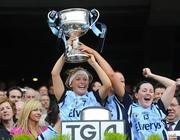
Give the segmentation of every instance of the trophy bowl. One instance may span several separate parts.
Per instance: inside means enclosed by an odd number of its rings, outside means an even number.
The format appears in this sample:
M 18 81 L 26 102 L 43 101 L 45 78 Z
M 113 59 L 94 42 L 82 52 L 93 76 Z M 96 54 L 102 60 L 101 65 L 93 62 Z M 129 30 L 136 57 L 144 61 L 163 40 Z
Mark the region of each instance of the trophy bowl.
M 53 33 L 54 34 L 63 39 L 65 46 L 65 58 L 66 62 L 73 63 L 79 63 L 87 61 L 88 57 L 85 53 L 81 52 L 78 48 L 79 44 L 79 38 L 88 32 L 88 30 L 92 29 L 94 33 L 95 25 L 95 24 L 99 17 L 99 11 L 95 9 L 92 9 L 91 11 L 81 8 L 68 8 L 70 9 L 65 9 L 61 11 L 57 12 L 53 10 L 48 13 L 48 23 L 50 28 Z M 73 38 L 72 44 L 68 44 L 67 38 Z M 56 19 L 58 19 L 57 23 L 56 20 Z
M 80 37 L 88 32 L 88 31 L 92 25 L 90 25 L 91 20 L 91 12 L 85 9 L 81 8 L 69 8 L 71 9 L 66 9 L 59 12 L 58 16 L 60 21 L 60 27 L 65 35 L 65 36 L 71 38 L 69 37 L 74 38 L 73 43 L 70 45 L 66 44 L 65 58 L 66 62 L 73 63 L 79 63 L 87 61 L 88 57 L 88 56 L 79 50 L 78 49 L 79 41 L 79 37 Z M 94 21 L 93 25 L 95 23 Z
M 59 12 L 59 14 L 60 24 L 62 28 L 65 35 L 69 37 L 73 36 L 74 37 L 79 37 L 85 34 L 89 29 L 90 25 L 89 21 L 90 13 L 88 10 L 80 8 L 73 8 L 69 9 L 66 9 Z
M 65 57 L 66 62 L 74 63 L 78 63 L 87 61 L 88 57 L 88 56 L 79 50 L 78 49 L 79 37 L 80 37 L 85 34 L 86 34 L 90 27 L 90 13 L 88 10 L 80 8 L 72 8 L 70 9 L 66 9 L 59 12 L 60 25 L 65 36 L 70 38 L 70 37 L 75 39 L 72 44 L 73 45 L 68 45 L 66 46 Z

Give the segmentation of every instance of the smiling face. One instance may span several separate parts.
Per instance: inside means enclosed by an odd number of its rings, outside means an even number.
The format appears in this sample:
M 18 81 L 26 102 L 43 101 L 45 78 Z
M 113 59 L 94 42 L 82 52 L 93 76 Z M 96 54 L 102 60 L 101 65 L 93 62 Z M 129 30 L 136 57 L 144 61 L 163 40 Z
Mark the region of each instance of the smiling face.
M 0 105 L 0 109 L 1 119 L 5 121 L 10 120 L 13 118 L 13 113 L 14 115 L 13 110 L 10 104 L 8 103 L 10 102 L 5 102 L 1 104 Z
M 138 91 L 137 92 L 136 94 L 135 92 L 135 96 L 138 101 L 138 102 L 142 107 L 146 108 L 150 107 L 153 101 L 154 93 L 154 89 L 152 85 L 153 84 L 148 83 L 145 83 L 141 84 Z
M 89 81 L 87 75 L 81 74 L 77 74 L 72 81 L 70 85 L 70 86 L 75 93 L 80 96 L 84 95 L 87 91 L 89 85 Z
M 36 108 L 31 111 L 29 116 L 29 120 L 32 121 L 37 122 L 38 123 L 42 115 L 42 106 L 40 106 Z

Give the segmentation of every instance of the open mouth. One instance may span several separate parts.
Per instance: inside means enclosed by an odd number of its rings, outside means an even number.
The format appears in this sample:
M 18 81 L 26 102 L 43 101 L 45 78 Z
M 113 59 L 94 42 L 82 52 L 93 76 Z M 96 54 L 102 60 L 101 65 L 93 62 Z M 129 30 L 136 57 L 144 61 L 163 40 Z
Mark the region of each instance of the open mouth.
M 78 86 L 79 89 L 83 89 L 83 91 L 86 87 L 87 86 L 81 85 Z
M 150 101 L 152 99 L 149 97 L 145 97 L 144 100 L 146 101 Z

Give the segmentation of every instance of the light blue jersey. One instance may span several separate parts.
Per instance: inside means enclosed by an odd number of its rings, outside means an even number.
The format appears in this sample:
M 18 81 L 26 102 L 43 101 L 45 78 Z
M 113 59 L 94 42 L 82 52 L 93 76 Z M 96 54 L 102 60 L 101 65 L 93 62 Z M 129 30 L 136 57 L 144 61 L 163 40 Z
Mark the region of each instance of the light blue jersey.
M 54 131 L 54 128 L 50 126 L 48 126 L 48 127 L 45 131 L 41 133 L 42 134 L 38 136 L 37 140 L 50 140 L 55 137 L 58 136 L 58 131 L 57 133 L 55 129 Z
M 157 134 L 162 137 L 163 140 L 167 140 L 167 133 L 165 129 L 165 123 L 163 119 L 167 116 L 159 109 L 159 108 L 157 105 L 153 104 L 148 108 L 144 108 L 137 103 L 133 103 L 130 107 L 128 112 L 130 124 L 132 125 L 131 129 L 132 133 L 132 140 L 147 140 L 148 137 L 153 134 Z
M 101 105 L 97 100 L 95 96 L 93 92 L 88 92 L 84 95 L 83 96 L 79 96 L 75 95 L 75 93 L 73 91 L 70 90 L 66 91 L 65 96 L 65 97 L 62 102 L 59 103 L 60 113 L 60 117 L 62 121 L 65 120 L 63 121 L 72 120 L 80 120 L 80 114 L 83 109 L 87 107 L 96 106 L 101 106 Z M 97 94 L 99 93 L 94 93 Z

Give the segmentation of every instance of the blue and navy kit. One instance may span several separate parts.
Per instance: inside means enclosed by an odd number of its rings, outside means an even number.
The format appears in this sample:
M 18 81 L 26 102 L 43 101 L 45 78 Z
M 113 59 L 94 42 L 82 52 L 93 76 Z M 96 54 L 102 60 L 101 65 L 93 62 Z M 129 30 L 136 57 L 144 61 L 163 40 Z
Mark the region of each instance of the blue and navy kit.
M 125 124 L 125 132 L 129 137 L 130 138 L 131 133 L 129 124 L 128 119 L 128 115 L 127 111 L 124 106 L 119 100 L 116 96 L 115 93 L 114 95 L 108 96 L 106 101 L 104 105 L 105 107 L 111 111 L 111 120 L 124 120 Z
M 147 140 L 148 137 L 153 134 L 157 134 L 162 137 L 163 140 L 167 140 L 168 138 L 167 132 L 165 128 L 166 125 L 164 120 L 166 116 L 164 106 L 161 100 L 162 99 L 160 99 L 157 104 L 153 104 L 148 108 L 144 108 L 137 103 L 133 102 L 129 102 L 130 104 L 124 107 L 128 107 L 128 116 L 129 122 L 131 126 L 131 130 L 132 140 Z M 125 101 L 123 102 L 129 103 L 127 102 Z
M 106 102 L 105 103 L 105 107 L 111 111 L 111 119 L 114 120 L 122 120 L 123 118 L 122 108 L 123 110 L 124 108 L 124 107 L 119 101 L 115 95 L 111 95 L 113 96 L 108 96 Z
M 98 93 L 94 93 L 91 91 L 86 93 L 85 95 L 81 96 L 77 96 L 73 91 L 69 90 L 67 91 L 66 91 L 64 96 L 61 99 L 58 105 L 59 105 L 60 111 L 60 118 L 62 121 L 65 120 L 80 120 L 80 114 L 83 109 L 87 107 L 96 106 L 102 106 L 101 103 L 101 99 Z

